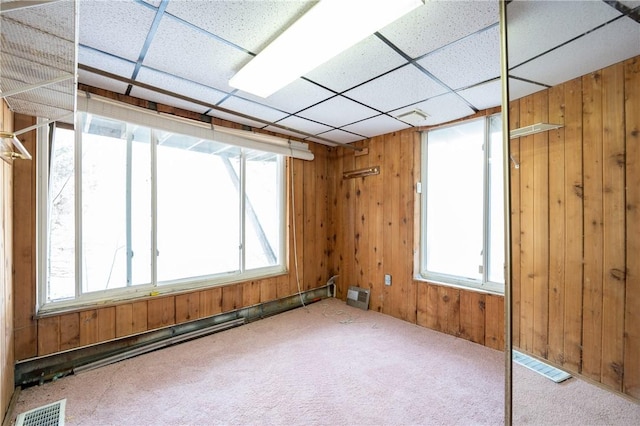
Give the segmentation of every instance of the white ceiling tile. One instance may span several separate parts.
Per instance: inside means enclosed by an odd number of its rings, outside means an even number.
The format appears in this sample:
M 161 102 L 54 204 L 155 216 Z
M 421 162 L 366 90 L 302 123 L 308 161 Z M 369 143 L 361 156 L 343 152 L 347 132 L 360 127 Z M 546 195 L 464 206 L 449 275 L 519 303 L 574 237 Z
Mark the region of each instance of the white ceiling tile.
M 144 60 L 143 65 L 173 74 L 216 89 L 228 92 L 234 90 L 228 85 L 228 81 L 241 66 L 252 57 L 236 49 L 205 34 L 170 19 L 163 18 Z
M 544 83 L 552 86 L 589 73 L 640 54 L 640 25 L 629 18 L 623 17 L 574 41 L 536 59 L 512 70 L 511 75 L 533 81 Z M 592 52 L 600 52 L 596 55 Z
M 134 61 L 138 59 L 155 15 L 154 11 L 144 6 L 132 2 L 114 1 L 79 1 L 79 43 L 120 57 Z
M 316 105 L 297 114 L 298 115 L 334 127 L 339 127 L 379 114 L 372 109 L 347 99 L 341 96 L 337 96 L 328 100 Z
M 164 73 L 144 67 L 142 67 L 139 72 L 136 81 L 138 81 L 188 97 L 205 102 L 209 104 L 216 104 L 224 98 L 227 94 L 223 92 Z
M 481 110 L 500 106 L 502 101 L 502 89 L 500 79 L 459 91 L 458 93 L 471 104 L 476 108 Z M 509 81 L 509 92 L 510 100 L 515 100 L 536 92 L 547 89 L 547 87 L 511 78 Z
M 233 96 L 231 96 L 218 105 L 226 109 L 234 111 L 241 112 L 254 118 L 260 119 L 272 122 L 277 121 L 287 116 L 288 114 L 279 110 L 250 101 Z
M 167 7 L 167 12 L 217 35 L 226 40 L 254 53 L 258 53 L 314 5 L 317 1 L 290 1 L 262 0 L 255 1 L 170 1 Z
M 470 88 L 457 92 L 477 109 L 486 109 L 501 105 L 501 82 L 500 79 Z
M 90 86 L 104 89 L 112 91 L 120 94 L 124 94 L 128 86 L 127 84 L 116 80 L 111 79 L 95 74 L 82 70 L 78 70 L 78 82 Z
M 320 133 L 325 132 L 332 129 L 332 128 L 323 124 L 319 123 L 299 117 L 295 116 L 288 116 L 277 123 L 288 127 L 294 129 L 311 134 L 316 134 Z
M 520 99 L 521 98 L 540 91 L 548 89 L 547 87 L 527 82 L 512 78 L 509 78 L 509 96 L 510 100 Z
M 249 119 L 235 115 L 225 112 L 213 109 L 208 112 L 207 115 L 228 121 L 233 122 L 251 127 L 260 128 L 264 128 L 265 124 L 258 121 Z
M 306 77 L 336 92 L 342 92 L 359 84 L 383 74 L 407 62 L 402 56 L 388 46 L 377 37 L 372 35 L 361 42 L 343 52 L 307 74 Z
M 302 109 L 326 99 L 334 95 L 333 93 L 317 85 L 303 79 L 296 79 L 295 81 L 276 92 L 267 98 L 263 98 L 243 91 L 238 91 L 237 96 L 254 101 L 291 113 L 299 112 Z
M 425 112 L 429 115 L 424 122 L 417 124 L 421 126 L 426 125 L 434 125 L 443 123 L 470 115 L 476 113 L 460 97 L 452 93 L 448 93 L 417 104 L 407 108 L 403 108 L 392 112 L 391 115 L 396 116 L 414 109 L 419 109 Z
M 147 100 L 161 104 L 183 109 L 185 110 L 203 114 L 209 109 L 207 107 L 162 94 L 146 89 L 134 86 L 131 90 L 130 95 L 138 98 Z
M 384 112 L 395 109 L 436 96 L 445 92 L 446 90 L 443 86 L 436 82 L 414 66 L 408 65 L 346 92 L 344 95 L 348 97 L 378 109 L 379 111 Z
M 78 63 L 127 78 L 131 78 L 133 72 L 136 64 L 133 62 L 121 59 L 112 55 L 106 54 L 95 50 L 80 46 L 78 49 Z
M 319 135 L 318 136 L 335 142 L 344 143 L 349 143 L 354 142 L 360 140 L 366 139 L 366 137 L 358 135 L 337 129 L 335 129 Z M 309 140 L 317 141 L 320 143 L 327 143 L 319 139 L 309 138 Z
M 474 85 L 500 76 L 500 42 L 499 27 L 495 26 L 487 30 L 475 34 L 424 57 L 418 63 L 451 88 L 457 89 Z
M 604 2 L 600 1 L 512 1 L 507 7 L 508 50 L 510 69 L 552 48 L 570 40 L 620 15 L 620 13 Z
M 499 18 L 498 1 L 429 1 L 422 6 L 379 31 L 386 38 L 410 56 L 416 58 L 484 28 L 497 22 Z
M 411 127 L 411 126 L 387 115 L 380 115 L 343 127 L 343 129 L 352 132 L 368 137 L 373 137 L 377 135 L 385 134 Z

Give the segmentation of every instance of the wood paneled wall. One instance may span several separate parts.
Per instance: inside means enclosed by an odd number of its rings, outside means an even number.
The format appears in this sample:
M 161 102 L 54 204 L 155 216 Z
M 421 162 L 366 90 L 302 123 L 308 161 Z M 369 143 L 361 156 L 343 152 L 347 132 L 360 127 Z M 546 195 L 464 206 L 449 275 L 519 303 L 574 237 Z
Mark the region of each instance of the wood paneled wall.
M 404 130 L 359 142 L 355 145 L 364 149 L 360 154 L 345 148 L 333 149 L 330 168 L 332 172 L 329 192 L 330 242 L 330 264 L 332 273 L 339 274 L 337 295 L 345 300 L 348 287 L 352 285 L 370 289 L 370 308 L 406 321 L 469 340 L 500 350 L 504 350 L 504 297 L 496 296 L 414 280 L 414 268 L 418 261 L 420 210 L 419 199 L 416 195 L 416 184 L 420 179 L 421 135 L 416 130 Z M 380 165 L 380 174 L 363 178 L 343 179 L 342 172 Z M 392 286 L 384 286 L 384 274 L 391 274 Z M 477 115 L 493 114 L 497 111 L 491 110 Z
M 12 166 L 0 159 L 0 230 L 1 234 L 0 241 L 0 316 L 1 320 L 0 330 L 0 413 L 3 419 L 8 407 L 14 390 L 14 375 L 13 310 L 12 265 L 12 219 L 13 215 L 12 208 L 13 195 L 12 190 Z M 0 103 L 0 130 L 13 132 L 13 114 L 3 99 Z
M 293 187 L 289 188 L 294 198 L 289 197 L 289 273 L 270 278 L 176 294 L 158 296 L 76 310 L 62 314 L 36 317 L 35 212 L 35 161 L 20 163 L 15 170 L 15 184 L 16 202 L 14 207 L 15 221 L 15 265 L 15 347 L 17 360 L 41 356 L 189 321 L 288 296 L 298 292 L 298 276 L 301 289 L 312 289 L 325 285 L 329 277 L 327 267 L 327 182 L 328 150 L 321 146 L 312 146 L 315 157 L 313 162 L 293 160 Z M 35 131 L 25 134 L 25 146 L 35 154 Z M 32 124 L 33 118 L 16 114 L 16 125 L 22 128 Z M 293 222 L 295 218 L 298 274 L 293 256 Z M 291 162 L 286 174 L 290 178 Z M 295 215 L 291 210 L 295 204 Z M 291 187 L 289 178 L 286 186 Z M 13 381 L 13 370 L 10 374 Z
M 521 167 L 512 169 L 512 213 L 514 308 L 514 346 L 611 388 L 640 400 L 640 211 L 640 57 L 636 57 L 513 102 L 510 106 L 511 128 L 542 122 L 565 124 L 561 129 L 513 140 L 510 149 Z

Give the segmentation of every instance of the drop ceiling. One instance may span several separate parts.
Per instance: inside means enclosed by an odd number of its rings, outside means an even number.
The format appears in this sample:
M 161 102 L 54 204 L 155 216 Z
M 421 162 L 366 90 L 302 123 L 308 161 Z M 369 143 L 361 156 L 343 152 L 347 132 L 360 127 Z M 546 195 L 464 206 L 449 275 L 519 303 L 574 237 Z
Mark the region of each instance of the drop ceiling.
M 230 78 L 288 26 L 314 5 L 314 1 L 249 1 L 121 0 L 117 1 L 79 0 L 78 83 L 161 103 L 322 144 L 347 143 L 411 127 L 411 123 L 396 117 L 414 109 L 425 111 L 429 116 L 416 126 L 434 125 L 461 118 L 500 104 L 499 6 L 497 1 L 429 1 L 401 19 L 391 24 L 267 98 L 261 98 L 232 88 L 227 84 Z M 509 40 L 510 94 L 513 100 L 640 54 L 640 1 L 516 1 L 509 2 Z

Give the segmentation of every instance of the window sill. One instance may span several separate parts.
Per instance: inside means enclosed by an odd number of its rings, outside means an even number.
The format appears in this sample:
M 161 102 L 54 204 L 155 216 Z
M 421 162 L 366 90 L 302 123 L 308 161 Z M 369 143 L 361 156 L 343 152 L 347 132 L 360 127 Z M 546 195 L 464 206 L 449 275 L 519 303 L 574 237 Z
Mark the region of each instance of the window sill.
M 148 300 L 165 297 L 193 293 L 200 291 L 227 286 L 240 285 L 247 282 L 272 278 L 290 274 L 288 270 L 284 270 L 255 277 L 244 277 L 238 280 L 221 282 L 216 282 L 210 280 L 190 285 L 186 284 L 180 285 L 162 286 L 154 287 L 150 286 L 133 289 L 125 293 L 118 293 L 111 296 L 103 296 L 95 295 L 86 298 L 49 302 L 39 307 L 36 312 L 35 319 L 45 318 L 65 314 L 84 311 L 91 309 L 95 309 L 118 306 L 123 304 Z
M 485 294 L 500 296 L 504 297 L 504 292 L 496 290 L 474 286 L 453 283 L 441 281 L 440 280 L 428 279 L 417 273 L 412 279 L 416 282 L 441 286 L 450 287 L 462 290 Z

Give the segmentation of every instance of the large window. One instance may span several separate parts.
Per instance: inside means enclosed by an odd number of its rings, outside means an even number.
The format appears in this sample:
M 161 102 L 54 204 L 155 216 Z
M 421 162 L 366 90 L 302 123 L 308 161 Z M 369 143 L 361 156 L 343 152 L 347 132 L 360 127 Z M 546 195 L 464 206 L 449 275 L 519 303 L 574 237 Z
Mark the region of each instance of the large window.
M 55 129 L 44 161 L 40 161 L 41 173 L 46 179 L 41 180 L 41 255 L 41 304 L 58 305 L 128 296 L 178 287 L 212 285 L 284 272 L 284 163 L 282 155 L 146 127 L 80 112 L 75 131 L 62 128 Z
M 423 169 L 424 183 L 423 200 L 421 273 L 424 278 L 440 282 L 474 287 L 499 292 L 504 290 L 504 249 L 503 160 L 500 116 L 492 116 L 432 130 L 424 134 L 423 145 Z

